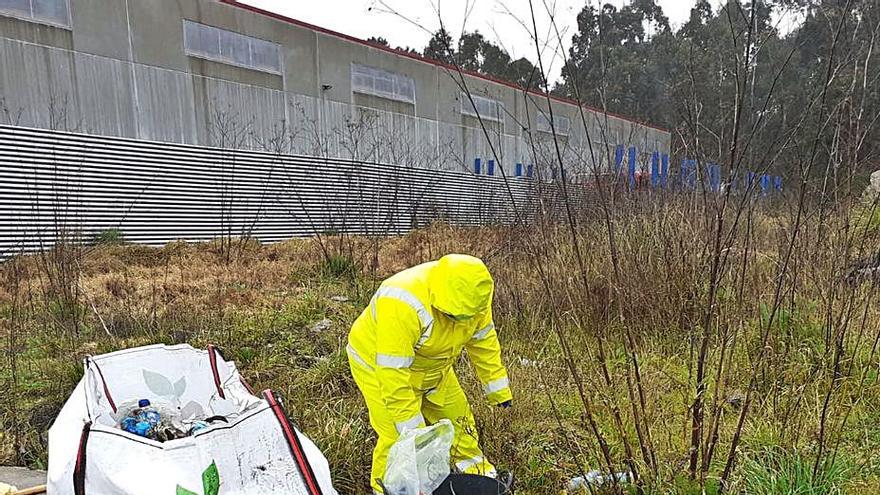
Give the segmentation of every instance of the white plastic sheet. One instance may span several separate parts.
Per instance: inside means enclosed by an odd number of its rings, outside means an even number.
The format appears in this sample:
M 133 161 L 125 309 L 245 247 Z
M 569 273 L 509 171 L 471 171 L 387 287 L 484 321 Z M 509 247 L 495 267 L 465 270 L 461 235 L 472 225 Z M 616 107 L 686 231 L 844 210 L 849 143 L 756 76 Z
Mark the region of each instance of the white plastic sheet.
M 383 482 L 387 495 L 410 495 L 431 494 L 446 478 L 450 472 L 450 450 L 454 437 L 454 427 L 449 420 L 444 419 L 433 425 L 425 428 L 404 431 L 390 450 Z
M 310 440 L 293 427 L 311 471 L 312 489 L 300 468 L 288 437 L 274 401 L 255 397 L 245 387 L 233 363 L 224 361 L 217 353 L 212 360 L 209 352 L 183 345 L 173 346 L 157 345 L 119 351 L 85 360 L 85 375 L 72 393 L 49 432 L 48 494 L 75 494 L 74 477 L 80 471 L 85 494 L 153 495 L 158 494 L 178 495 L 259 494 L 310 494 L 335 495 L 326 458 Z M 117 429 L 113 409 L 127 400 L 146 398 L 173 405 L 181 410 L 207 416 L 223 415 L 229 423 L 215 423 L 189 437 L 162 443 Z

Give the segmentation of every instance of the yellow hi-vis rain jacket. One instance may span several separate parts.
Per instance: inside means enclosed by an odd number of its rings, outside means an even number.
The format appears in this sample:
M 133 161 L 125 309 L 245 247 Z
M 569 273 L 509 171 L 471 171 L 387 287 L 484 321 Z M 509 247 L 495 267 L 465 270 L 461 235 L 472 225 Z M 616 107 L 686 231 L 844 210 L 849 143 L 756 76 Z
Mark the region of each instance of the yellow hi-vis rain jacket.
M 457 423 L 454 414 L 463 415 L 472 424 L 472 414 L 451 368 L 465 348 L 489 403 L 495 405 L 512 399 L 506 368 L 502 365 L 500 349 L 491 310 L 494 282 L 482 261 L 471 256 L 453 254 L 407 269 L 385 280 L 354 324 L 349 335 L 348 353 L 353 375 L 370 409 L 371 422 L 380 436 L 374 454 L 373 479 L 384 474 L 384 463 L 387 450 L 404 429 L 425 426 L 425 413 L 431 423 L 445 416 Z M 463 472 L 477 463 L 494 470 L 481 456 L 473 432 L 462 432 L 462 442 L 471 443 L 463 437 L 470 436 L 473 446 L 465 446 L 458 457 L 471 455 L 471 458 L 458 458 L 453 448 L 453 460 Z

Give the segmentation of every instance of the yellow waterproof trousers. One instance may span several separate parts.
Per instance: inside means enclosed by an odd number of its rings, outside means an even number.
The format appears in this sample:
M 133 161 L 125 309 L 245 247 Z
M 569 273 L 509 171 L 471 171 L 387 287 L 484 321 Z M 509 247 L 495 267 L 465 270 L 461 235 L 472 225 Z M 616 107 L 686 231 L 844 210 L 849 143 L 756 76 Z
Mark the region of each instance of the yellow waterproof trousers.
M 444 375 L 437 387 L 425 392 L 416 392 L 422 399 L 421 412 L 428 424 L 433 424 L 442 419 L 449 419 L 455 427 L 455 435 L 450 454 L 457 470 L 461 472 L 491 476 L 497 475 L 494 466 L 485 459 L 479 446 L 474 418 L 467 399 L 453 370 L 449 369 Z M 394 420 L 382 401 L 378 382 L 374 371 L 355 361 L 349 354 L 349 365 L 356 383 L 365 399 L 371 424 L 378 436 L 372 459 L 371 484 L 375 493 L 383 493 L 376 479 L 384 478 L 389 450 L 399 437 Z

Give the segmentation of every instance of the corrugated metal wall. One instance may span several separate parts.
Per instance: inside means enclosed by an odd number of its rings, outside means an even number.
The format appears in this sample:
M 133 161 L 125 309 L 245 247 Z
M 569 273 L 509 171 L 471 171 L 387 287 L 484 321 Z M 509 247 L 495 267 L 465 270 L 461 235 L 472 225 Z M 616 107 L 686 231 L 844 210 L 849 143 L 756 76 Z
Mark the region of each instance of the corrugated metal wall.
M 475 158 L 498 160 L 509 174 L 517 163 L 534 164 L 538 168 L 558 162 L 555 150 L 535 142 L 549 137 L 536 132 L 533 139 L 518 126 L 488 124 L 492 148 L 481 128 L 406 115 L 226 80 L 6 38 L 0 36 L 0 69 L 0 102 L 0 124 L 16 125 L 167 142 L 275 151 L 266 143 L 282 136 L 287 150 L 292 153 L 402 164 L 419 163 L 425 168 L 452 170 L 470 170 Z M 595 143 L 602 163 L 608 162 L 604 155 L 617 144 L 638 146 L 644 164 L 657 145 L 647 136 L 659 133 L 612 117 L 604 118 L 592 112 L 586 114 L 594 142 L 600 135 L 599 128 L 608 127 L 607 143 Z M 581 130 L 565 138 L 566 148 L 583 150 L 578 154 L 564 153 L 569 171 L 586 171 L 586 136 Z
M 380 235 L 404 232 L 439 218 L 458 224 L 471 225 L 511 221 L 515 211 L 532 211 L 534 182 L 523 177 L 508 180 L 509 188 L 500 177 L 475 176 L 465 172 L 430 170 L 314 156 L 286 155 L 61 132 L 13 126 L 0 126 L 0 257 L 50 244 L 61 235 L 74 236 L 84 240 L 105 229 L 119 229 L 126 240 L 156 245 L 178 239 L 205 240 L 223 236 L 252 236 L 266 242 L 330 231 Z

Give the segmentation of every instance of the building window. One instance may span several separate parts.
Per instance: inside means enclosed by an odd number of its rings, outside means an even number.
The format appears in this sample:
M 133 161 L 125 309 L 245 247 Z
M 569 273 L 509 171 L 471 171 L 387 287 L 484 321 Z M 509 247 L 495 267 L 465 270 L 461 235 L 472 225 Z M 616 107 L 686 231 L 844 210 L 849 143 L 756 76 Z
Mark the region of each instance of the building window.
M 353 63 L 351 67 L 351 83 L 353 92 L 371 95 L 398 101 L 410 103 L 415 103 L 415 83 L 413 79 L 405 75 Z
M 496 100 L 471 94 L 470 99 L 465 93 L 461 93 L 461 110 L 462 114 L 468 115 L 494 121 L 503 121 L 503 111 L 504 107 L 502 103 Z M 471 102 L 472 98 L 473 104 Z
M 554 115 L 553 120 L 556 134 L 566 136 L 570 135 L 571 124 L 571 120 L 570 118 L 558 115 Z M 549 114 L 539 113 L 536 119 L 536 127 L 539 132 L 552 133 L 553 129 L 550 124 L 550 118 Z
M 281 67 L 280 46 L 275 43 L 187 20 L 183 20 L 184 46 L 186 55 L 276 74 L 281 74 Z
M 69 0 L 0 0 L 0 15 L 5 15 L 31 21 L 43 23 L 66 28 L 70 28 L 70 15 Z

